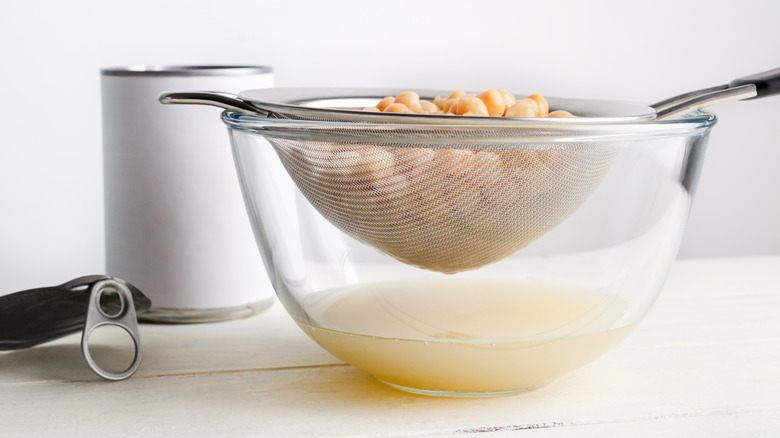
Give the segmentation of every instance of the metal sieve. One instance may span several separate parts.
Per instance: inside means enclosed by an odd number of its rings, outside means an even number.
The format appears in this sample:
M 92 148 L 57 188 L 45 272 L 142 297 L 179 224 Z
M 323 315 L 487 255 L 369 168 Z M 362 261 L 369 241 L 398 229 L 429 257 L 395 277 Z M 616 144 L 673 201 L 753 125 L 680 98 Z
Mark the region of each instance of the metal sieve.
M 626 136 L 635 136 L 638 124 L 674 116 L 721 101 L 777 94 L 780 69 L 674 98 L 651 106 L 593 100 L 548 98 L 551 109 L 565 109 L 581 117 L 562 119 L 525 119 L 361 112 L 359 108 L 373 105 L 381 98 L 401 92 L 397 89 L 330 89 L 312 88 L 248 90 L 237 96 L 212 92 L 164 93 L 160 102 L 207 104 L 255 117 L 254 126 L 273 146 L 285 168 L 306 198 L 325 218 L 348 235 L 406 263 L 434 271 L 453 273 L 479 268 L 509 256 L 545 235 L 577 210 L 603 179 L 620 148 L 620 130 L 612 130 L 608 138 L 593 134 L 593 124 L 626 125 Z M 445 91 L 423 90 L 418 93 L 426 99 L 449 94 Z M 565 132 L 567 141 L 553 141 Z M 670 123 L 663 130 L 681 129 Z M 651 136 L 656 128 L 644 132 Z

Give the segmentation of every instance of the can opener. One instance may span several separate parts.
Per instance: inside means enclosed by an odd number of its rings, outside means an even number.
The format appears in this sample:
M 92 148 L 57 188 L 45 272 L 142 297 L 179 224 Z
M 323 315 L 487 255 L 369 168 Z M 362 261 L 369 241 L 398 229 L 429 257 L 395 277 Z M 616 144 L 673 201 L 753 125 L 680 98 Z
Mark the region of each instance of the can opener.
M 82 354 L 90 369 L 101 378 L 114 381 L 123 380 L 133 375 L 138 368 L 142 357 L 137 315 L 151 308 L 151 300 L 134 286 L 120 279 L 102 275 L 92 275 L 77 278 L 57 286 L 31 289 L 0 296 L 0 350 L 14 350 L 32 347 L 83 330 L 81 341 Z M 89 347 L 89 337 L 95 329 L 106 324 L 123 328 L 131 337 L 134 345 L 134 358 L 128 368 L 118 373 L 103 369 L 93 360 Z

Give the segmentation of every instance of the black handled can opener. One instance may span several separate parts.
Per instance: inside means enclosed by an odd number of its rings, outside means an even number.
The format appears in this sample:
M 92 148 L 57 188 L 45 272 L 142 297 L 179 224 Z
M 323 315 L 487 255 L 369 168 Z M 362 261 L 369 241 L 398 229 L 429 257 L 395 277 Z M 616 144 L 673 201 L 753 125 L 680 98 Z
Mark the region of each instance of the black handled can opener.
M 141 362 L 141 345 L 137 321 L 137 315 L 151 308 L 151 301 L 138 289 L 125 281 L 108 276 L 94 275 L 80 277 L 60 285 L 27 290 L 0 296 L 0 350 L 13 350 L 27 348 L 83 330 L 81 345 L 82 353 L 90 369 L 99 376 L 109 380 L 123 380 L 134 374 Z M 89 337 L 95 329 L 104 325 L 112 325 L 124 329 L 132 338 L 135 350 L 133 361 L 127 369 L 118 373 L 105 370 L 94 361 L 89 349 Z

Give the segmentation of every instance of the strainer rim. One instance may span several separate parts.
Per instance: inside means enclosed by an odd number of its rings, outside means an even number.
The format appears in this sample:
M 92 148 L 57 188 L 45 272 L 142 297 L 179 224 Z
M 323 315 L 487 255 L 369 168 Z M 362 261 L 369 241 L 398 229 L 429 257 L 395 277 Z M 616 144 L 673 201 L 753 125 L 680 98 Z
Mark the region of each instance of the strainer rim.
M 433 137 L 440 143 L 455 139 L 459 142 L 474 143 L 486 142 L 497 143 L 550 143 L 572 141 L 603 141 L 607 139 L 625 139 L 663 136 L 688 135 L 711 128 L 717 121 L 715 114 L 704 110 L 695 110 L 671 119 L 602 123 L 592 118 L 582 118 L 579 123 L 570 123 L 574 118 L 546 119 L 539 118 L 515 119 L 516 123 L 500 125 L 464 124 L 437 125 L 433 124 L 386 124 L 353 122 L 286 119 L 249 115 L 231 111 L 222 112 L 222 120 L 230 129 L 254 133 L 261 136 L 316 141 L 339 141 L 340 136 L 346 141 L 353 139 L 376 144 L 390 142 L 429 143 Z

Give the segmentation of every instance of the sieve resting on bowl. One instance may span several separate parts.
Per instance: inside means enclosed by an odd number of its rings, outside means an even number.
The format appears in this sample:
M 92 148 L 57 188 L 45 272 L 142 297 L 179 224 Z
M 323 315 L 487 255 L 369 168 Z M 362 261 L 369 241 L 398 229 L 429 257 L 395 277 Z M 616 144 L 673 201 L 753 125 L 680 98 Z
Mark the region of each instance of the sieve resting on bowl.
M 619 135 L 608 139 L 593 137 L 589 127 L 598 124 L 633 124 L 668 118 L 718 102 L 777 94 L 779 69 L 720 86 L 685 94 L 650 106 L 591 100 L 549 98 L 551 109 L 565 109 L 581 117 L 571 119 L 522 119 L 362 112 L 359 108 L 375 105 L 378 99 L 404 91 L 396 89 L 355 89 L 281 88 L 244 91 L 237 96 L 216 92 L 188 92 L 162 93 L 159 100 L 164 103 L 206 104 L 258 117 L 257 131 L 269 140 L 290 175 L 309 202 L 329 221 L 350 236 L 408 264 L 447 274 L 476 269 L 507 257 L 545 235 L 576 211 L 603 179 L 618 151 Z M 550 142 L 564 132 L 569 139 L 581 132 L 582 141 Z M 425 90 L 418 93 L 429 100 L 447 91 Z M 275 120 L 274 125 L 262 123 L 269 119 Z

